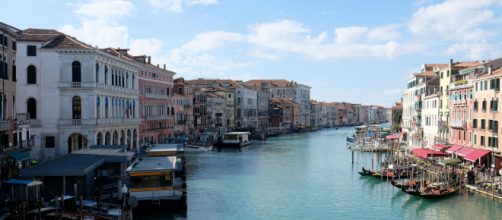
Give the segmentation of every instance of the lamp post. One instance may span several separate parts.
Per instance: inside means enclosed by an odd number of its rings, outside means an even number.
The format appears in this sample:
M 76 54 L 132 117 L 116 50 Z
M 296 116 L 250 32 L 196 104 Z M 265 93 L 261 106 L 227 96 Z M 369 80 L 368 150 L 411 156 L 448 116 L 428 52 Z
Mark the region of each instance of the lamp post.
M 126 200 L 129 190 L 125 184 L 124 184 L 121 189 L 122 197 L 122 211 L 123 219 L 127 219 L 127 211 Z

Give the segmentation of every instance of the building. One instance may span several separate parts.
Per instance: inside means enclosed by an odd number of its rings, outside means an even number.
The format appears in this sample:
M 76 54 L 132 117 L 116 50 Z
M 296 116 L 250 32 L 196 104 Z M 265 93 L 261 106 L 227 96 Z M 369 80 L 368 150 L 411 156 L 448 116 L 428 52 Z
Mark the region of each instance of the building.
M 135 62 L 119 54 L 114 54 L 109 51 L 92 47 L 74 38 L 54 30 L 42 29 L 28 29 L 23 31 L 17 42 L 17 69 L 21 70 L 17 76 L 18 82 L 25 85 L 22 90 L 18 90 L 16 96 L 16 108 L 18 112 L 28 114 L 31 122 L 30 137 L 34 139 L 34 145 L 31 153 L 31 157 L 43 160 L 60 156 L 91 145 L 101 145 L 120 144 L 127 145 L 130 150 L 137 149 L 139 117 L 138 110 L 138 66 Z
M 142 56 L 134 56 L 133 59 L 139 63 L 139 77 L 138 81 L 139 87 L 139 111 L 141 120 L 139 136 L 143 144 L 150 143 L 150 144 L 163 143 L 169 138 L 174 137 L 175 115 L 173 96 L 174 92 L 173 79 L 175 73 L 164 68 L 160 68 L 152 64 L 151 63 L 151 58 L 144 55 Z M 123 56 L 127 56 L 127 49 L 117 49 Z
M 241 86 L 235 89 L 236 103 L 235 101 L 236 111 L 236 123 L 237 127 L 242 129 L 251 130 L 258 127 L 257 101 L 257 91 L 253 89 L 243 86 Z
M 435 139 L 438 132 L 439 103 L 439 77 L 435 76 L 434 78 L 429 81 L 425 92 L 422 96 L 421 101 L 421 116 L 422 118 L 421 123 L 422 123 L 421 127 L 423 131 L 423 147 L 432 147 L 435 143 Z
M 276 130 L 280 133 L 285 133 L 292 132 L 296 128 L 295 124 L 299 124 L 300 116 L 300 106 L 295 102 L 291 99 L 275 98 L 270 99 L 270 126 L 272 130 Z
M 500 101 L 502 98 L 500 91 L 500 83 L 502 75 L 502 59 L 498 59 L 479 66 L 463 70 L 462 73 L 476 76 L 472 81 L 473 102 L 472 107 L 472 146 L 476 149 L 483 149 L 491 152 L 491 154 L 478 159 L 479 164 L 494 165 L 496 171 L 502 168 L 502 148 L 498 139 L 499 131 L 498 126 L 500 121 L 502 121 L 502 116 L 499 112 Z
M 174 132 L 177 137 L 183 136 L 187 137 L 191 140 L 195 140 L 194 132 L 195 134 L 194 119 L 194 111 L 193 107 L 194 105 L 193 90 L 191 86 L 185 82 L 184 78 L 178 78 L 174 80 L 174 89 L 173 104 L 175 108 L 175 125 Z
M 391 123 L 392 132 L 401 132 L 402 130 L 402 126 L 401 128 L 402 122 L 403 108 L 402 103 L 398 102 L 399 103 L 395 103 L 395 104 L 391 109 L 392 112 L 390 117 Z
M 310 89 L 312 88 L 306 85 L 300 84 L 294 81 L 289 81 L 281 79 L 277 80 L 266 80 L 261 79 L 257 80 L 251 80 L 246 82 L 246 85 L 250 86 L 254 88 L 260 88 L 269 91 L 270 98 L 289 98 L 299 105 L 301 110 L 300 116 L 300 120 L 297 125 L 302 128 L 310 126 L 310 113 L 311 109 L 310 104 Z

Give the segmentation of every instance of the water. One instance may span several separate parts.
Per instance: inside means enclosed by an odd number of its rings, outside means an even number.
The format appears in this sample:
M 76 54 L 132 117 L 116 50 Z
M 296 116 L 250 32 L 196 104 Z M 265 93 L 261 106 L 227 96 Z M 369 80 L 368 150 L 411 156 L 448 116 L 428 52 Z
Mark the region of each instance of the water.
M 495 216 L 502 216 L 502 202 L 486 197 L 470 193 L 437 200 L 427 200 L 405 194 L 388 183 L 372 177 L 361 177 L 357 172 L 362 166 L 371 167 L 371 154 L 356 154 L 354 166 L 351 162 L 351 153 L 345 148 L 345 137 L 351 133 L 353 128 L 342 128 L 338 130 L 331 129 L 310 133 L 290 135 L 269 139 L 238 151 L 229 149 L 219 152 L 202 153 L 188 156 L 187 172 L 188 198 L 188 211 L 186 216 L 169 216 L 163 218 L 213 219 L 381 219 L 495 219 Z

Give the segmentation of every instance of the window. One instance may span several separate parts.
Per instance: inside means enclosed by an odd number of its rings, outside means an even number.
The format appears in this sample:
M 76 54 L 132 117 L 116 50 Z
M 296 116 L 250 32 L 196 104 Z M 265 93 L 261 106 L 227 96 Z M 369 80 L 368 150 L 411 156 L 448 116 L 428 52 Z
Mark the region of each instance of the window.
M 81 98 L 78 96 L 74 96 L 72 100 L 72 119 L 81 119 Z
M 79 61 L 76 61 L 72 62 L 72 82 L 81 82 L 81 65 Z
M 478 102 L 479 101 L 475 100 L 473 105 L 473 109 L 476 113 L 478 110 Z
M 55 146 L 55 137 L 53 136 L 46 136 L 45 139 L 45 147 L 48 148 L 54 148 Z
M 17 81 L 16 71 L 17 71 L 15 63 L 14 63 L 12 67 L 12 81 L 15 82 Z
M 104 83 L 107 84 L 108 84 L 108 68 L 105 64 L 104 78 Z
M 34 45 L 27 45 L 27 56 L 36 56 L 36 46 Z
M 480 138 L 480 145 L 483 146 L 485 145 L 485 138 L 486 137 L 482 136 Z
M 477 127 L 477 119 L 473 119 L 473 125 L 472 125 L 475 130 Z
M 476 135 L 474 135 L 473 142 L 475 145 L 476 143 L 476 137 L 477 139 Z
M 481 127 L 479 128 L 484 129 L 485 129 L 485 119 L 481 119 Z
M 487 103 L 486 100 L 483 100 L 482 105 L 482 111 L 486 111 L 486 107 Z
M 16 41 L 12 41 L 12 50 L 15 51 L 17 50 L 17 46 Z
M 36 67 L 32 65 L 30 65 L 29 67 L 28 65 L 27 72 L 27 84 L 36 84 Z
M 36 119 L 37 117 L 37 104 L 35 99 L 33 98 L 29 98 L 27 101 L 27 110 L 30 119 Z
M 99 65 L 97 62 L 95 65 L 95 79 L 96 83 L 99 83 Z

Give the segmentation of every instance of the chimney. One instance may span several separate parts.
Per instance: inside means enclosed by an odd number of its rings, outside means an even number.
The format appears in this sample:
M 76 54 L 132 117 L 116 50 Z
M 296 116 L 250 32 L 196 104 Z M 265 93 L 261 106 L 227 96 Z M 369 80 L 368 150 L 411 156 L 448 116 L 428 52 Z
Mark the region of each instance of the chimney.
M 146 55 L 142 55 L 140 56 L 134 56 L 134 59 L 139 62 L 144 63 L 146 63 Z
M 488 68 L 488 75 L 491 75 L 492 73 L 492 66 L 491 64 Z
M 125 49 L 117 48 L 117 50 L 120 54 L 124 56 L 128 54 L 127 53 L 129 49 Z
M 450 64 L 449 62 L 450 66 L 453 64 L 453 59 L 450 59 Z
M 163 69 L 166 70 L 166 64 L 163 64 Z
M 151 64 L 151 56 L 147 56 L 147 60 L 148 64 Z

